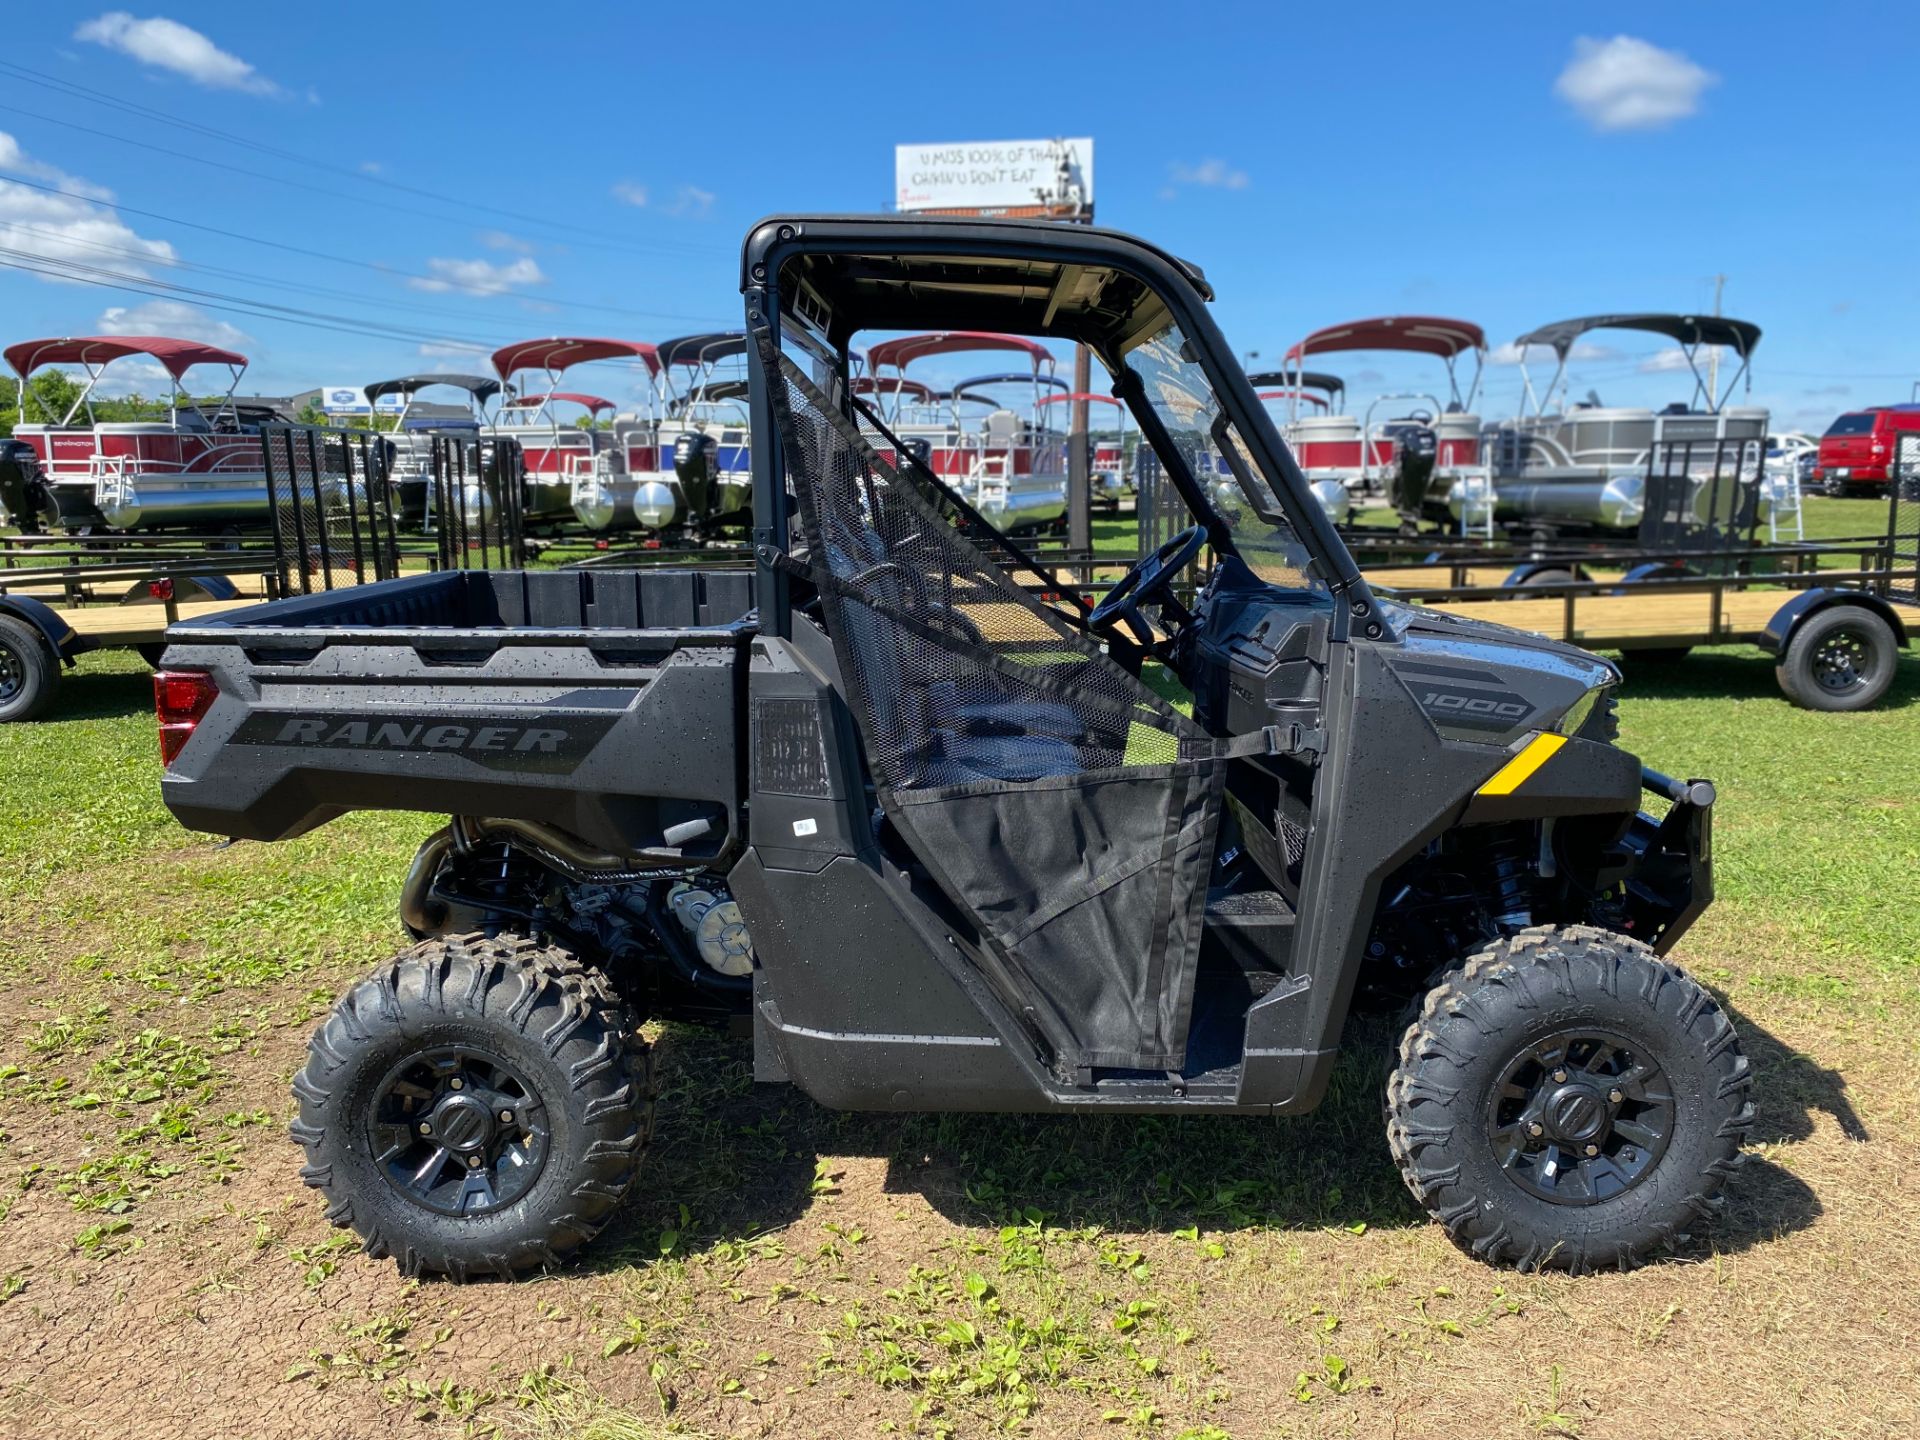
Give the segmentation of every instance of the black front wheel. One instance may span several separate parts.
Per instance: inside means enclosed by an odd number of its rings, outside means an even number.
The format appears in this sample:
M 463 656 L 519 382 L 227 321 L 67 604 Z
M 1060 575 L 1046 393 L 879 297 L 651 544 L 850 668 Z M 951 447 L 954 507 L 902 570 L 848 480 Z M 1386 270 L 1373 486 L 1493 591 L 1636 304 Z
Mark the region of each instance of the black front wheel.
M 59 662 L 38 631 L 24 622 L 8 616 L 0 615 L 0 723 L 33 720 L 43 715 L 53 706 L 62 676 Z
M 1858 603 L 1832 605 L 1813 614 L 1796 629 L 1776 668 L 1776 678 L 1787 698 L 1804 708 L 1834 713 L 1869 709 L 1883 698 L 1892 683 L 1898 660 L 1899 640 L 1886 618 Z
M 382 967 L 341 999 L 311 1041 L 308 1062 L 292 1084 L 300 1109 L 291 1134 L 307 1153 L 302 1179 L 327 1194 L 329 1220 L 358 1232 L 369 1255 L 395 1258 L 403 1272 L 510 1277 L 555 1266 L 601 1231 L 629 1189 L 650 1133 L 653 1097 L 649 1051 L 605 978 L 562 950 L 514 936 L 465 935 L 423 942 Z
M 1389 1143 L 1408 1187 L 1455 1241 L 1482 1259 L 1529 1269 L 1630 1269 L 1673 1243 L 1720 1209 L 1722 1186 L 1741 1161 L 1741 1145 L 1753 1119 L 1750 1068 L 1729 1018 L 1706 990 L 1642 943 L 1595 928 L 1542 926 L 1490 945 L 1434 987 L 1403 1037 L 1386 1096 Z

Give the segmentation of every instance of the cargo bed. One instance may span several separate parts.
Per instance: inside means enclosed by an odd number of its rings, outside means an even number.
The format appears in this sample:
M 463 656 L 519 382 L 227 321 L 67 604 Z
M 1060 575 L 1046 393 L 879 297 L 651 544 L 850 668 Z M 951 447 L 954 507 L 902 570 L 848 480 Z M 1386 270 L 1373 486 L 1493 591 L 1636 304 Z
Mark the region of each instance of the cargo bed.
M 743 675 L 757 623 L 751 572 L 662 571 L 442 572 L 238 609 L 172 627 L 164 670 L 211 677 L 209 704 L 162 780 L 168 806 L 193 828 L 263 841 L 297 834 L 353 809 L 394 809 L 508 818 L 550 824 L 614 855 L 660 850 L 667 831 L 698 836 L 686 845 L 690 860 L 721 851 L 738 831 Z

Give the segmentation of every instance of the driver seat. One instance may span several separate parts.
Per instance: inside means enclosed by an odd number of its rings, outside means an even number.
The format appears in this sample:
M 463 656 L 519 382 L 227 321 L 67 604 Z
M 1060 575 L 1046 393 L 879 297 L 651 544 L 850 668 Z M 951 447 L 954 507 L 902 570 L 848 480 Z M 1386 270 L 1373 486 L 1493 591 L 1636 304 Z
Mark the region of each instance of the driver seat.
M 874 743 L 894 760 L 909 785 L 942 786 L 982 781 L 1011 782 L 1075 774 L 1084 768 L 1075 744 L 1086 730 L 1069 705 L 1016 701 L 990 671 L 958 678 L 946 673 L 925 644 L 870 608 L 848 600 L 838 608 L 866 690 Z M 863 587 L 877 602 L 913 615 L 920 610 L 908 586 L 888 567 L 885 541 L 874 530 L 839 527 L 827 550 L 832 570 L 845 575 L 878 569 Z

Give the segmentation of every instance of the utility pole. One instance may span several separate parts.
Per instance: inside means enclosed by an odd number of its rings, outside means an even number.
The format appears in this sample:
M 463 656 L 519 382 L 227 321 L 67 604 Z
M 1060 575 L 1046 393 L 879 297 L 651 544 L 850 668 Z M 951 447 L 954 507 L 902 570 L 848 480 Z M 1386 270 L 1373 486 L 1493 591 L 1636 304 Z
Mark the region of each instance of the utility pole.
M 1719 365 L 1720 347 L 1714 345 L 1709 354 L 1708 395 L 1709 408 L 1717 407 L 1719 393 L 1717 384 Z M 1714 277 L 1714 297 L 1713 314 L 1717 318 L 1722 316 L 1722 299 L 1724 287 L 1727 277 L 1722 273 L 1717 273 Z

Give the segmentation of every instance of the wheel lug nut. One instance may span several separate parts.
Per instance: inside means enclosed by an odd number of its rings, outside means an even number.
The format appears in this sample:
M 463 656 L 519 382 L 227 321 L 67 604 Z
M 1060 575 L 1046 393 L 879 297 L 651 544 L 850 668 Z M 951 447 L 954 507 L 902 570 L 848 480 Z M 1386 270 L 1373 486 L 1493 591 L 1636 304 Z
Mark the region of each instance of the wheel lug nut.
M 513 1122 L 513 1112 L 509 1109 L 502 1109 L 499 1113 L 499 1118 L 503 1123 L 510 1124 Z
M 477 1169 L 481 1167 L 482 1163 L 482 1158 L 478 1155 L 473 1155 L 468 1158 L 469 1168 Z
M 1599 1153 L 1599 1147 L 1595 1144 L 1590 1144 L 1585 1147 L 1584 1153 L 1588 1158 L 1596 1157 Z
M 1544 1132 L 1544 1128 L 1542 1124 L 1535 1122 L 1528 1125 L 1529 1134 L 1535 1137 L 1541 1136 Z
M 1555 1083 L 1564 1083 L 1568 1077 L 1567 1073 L 1564 1069 L 1560 1069 L 1553 1072 L 1552 1078 Z
M 431 1126 L 430 1122 L 422 1120 L 419 1124 L 419 1130 L 422 1135 L 426 1135 L 431 1134 Z
M 457 1091 L 464 1088 L 464 1082 L 462 1078 L 456 1076 L 449 1080 L 449 1088 Z
M 1617 1104 L 1621 1103 L 1623 1099 L 1623 1092 L 1618 1089 L 1614 1089 L 1609 1092 L 1609 1099 L 1610 1103 Z

